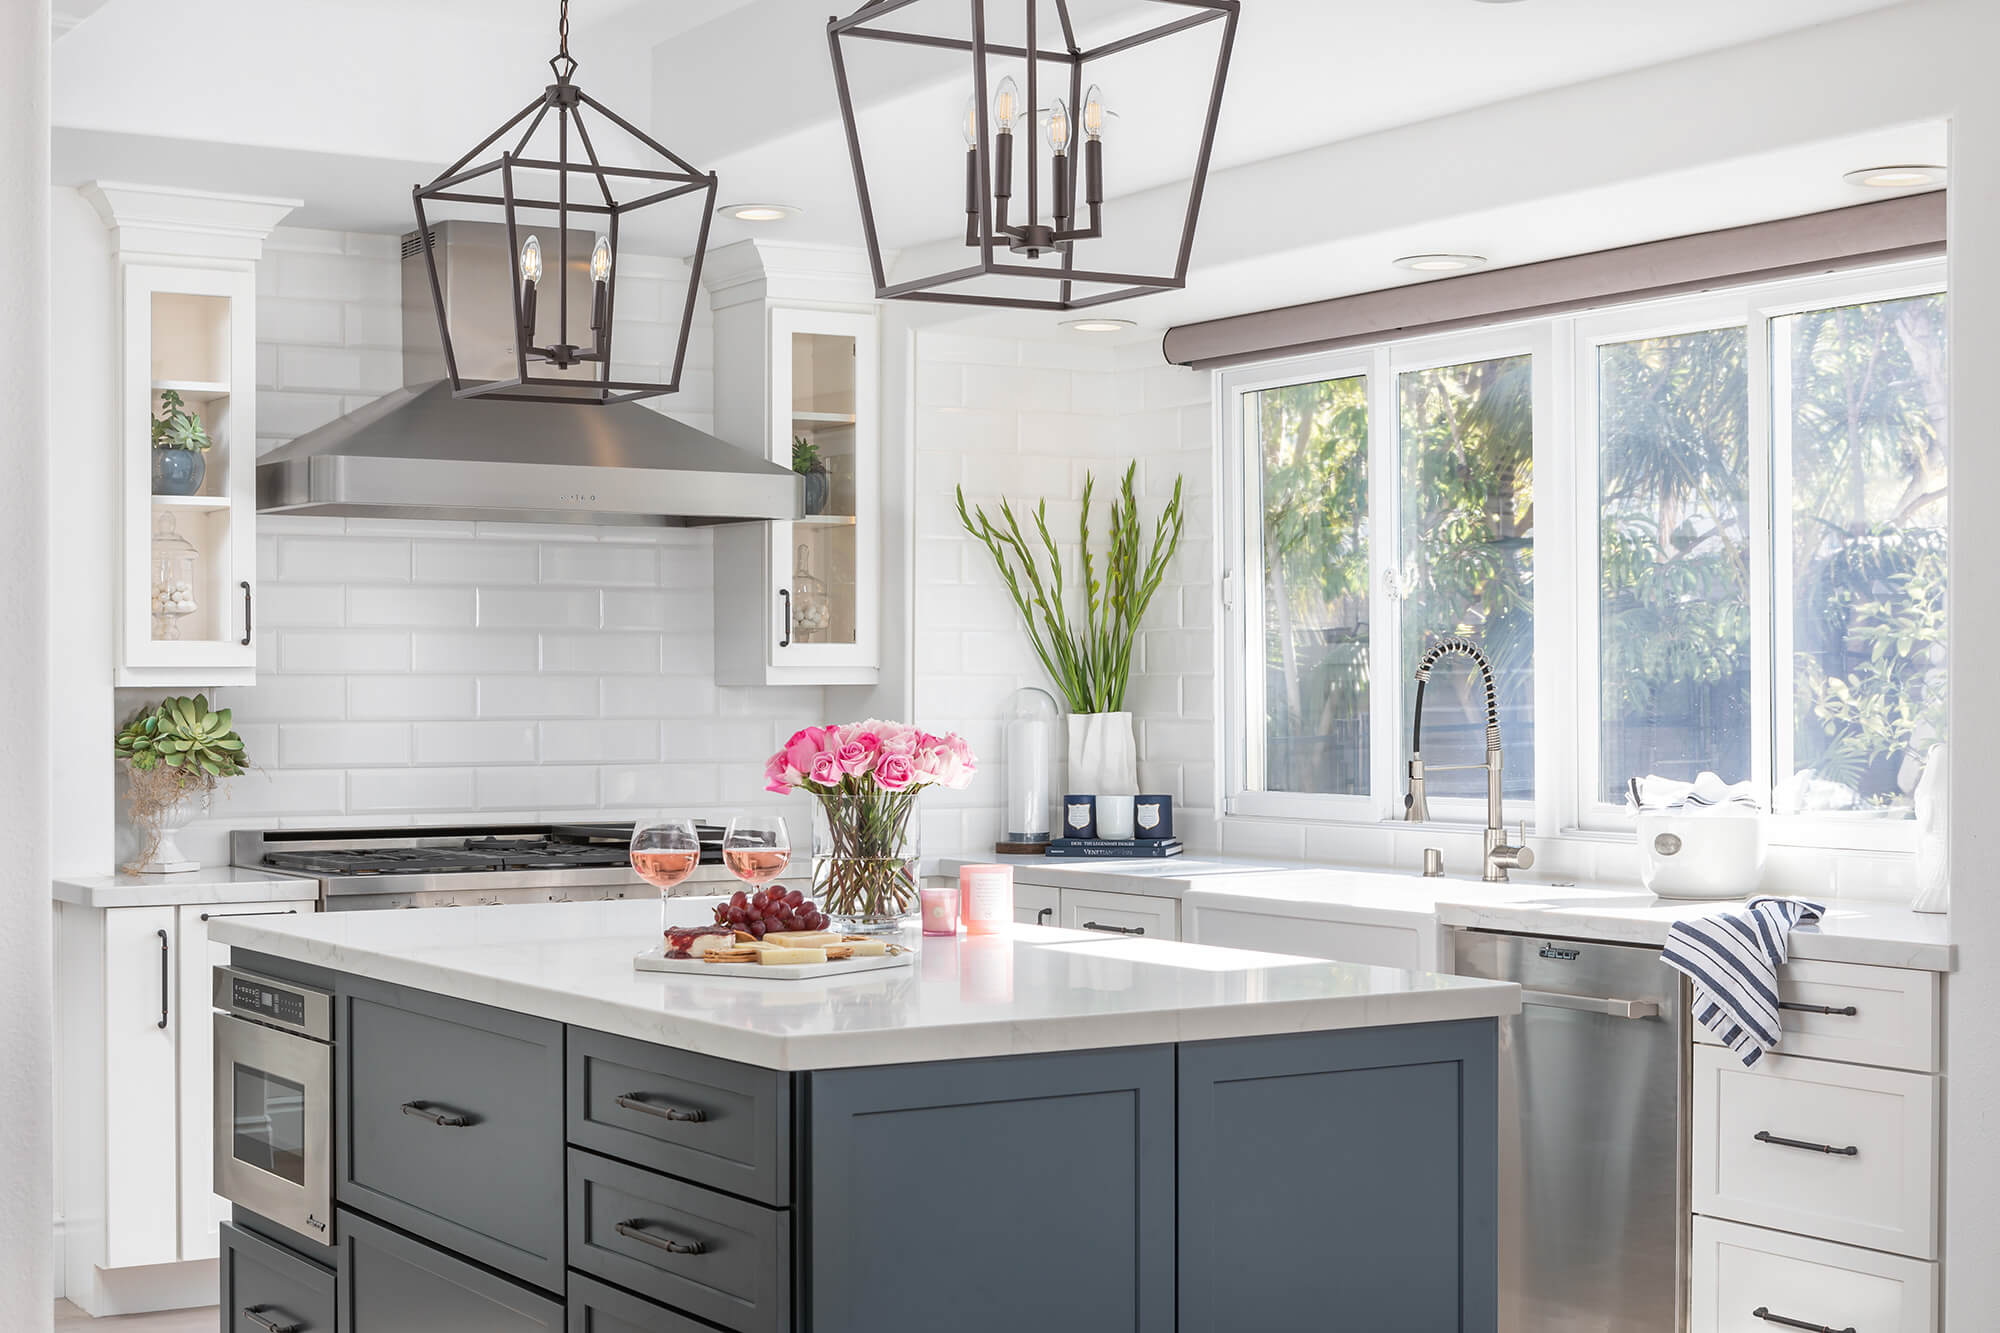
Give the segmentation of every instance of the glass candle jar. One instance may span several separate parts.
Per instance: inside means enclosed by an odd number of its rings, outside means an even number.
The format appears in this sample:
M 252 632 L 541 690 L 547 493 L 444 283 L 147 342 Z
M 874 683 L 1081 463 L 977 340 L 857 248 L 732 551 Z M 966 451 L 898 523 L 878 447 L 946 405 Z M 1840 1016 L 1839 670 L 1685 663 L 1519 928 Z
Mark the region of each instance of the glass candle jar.
M 1003 715 L 1004 730 L 1005 842 L 1012 844 L 1046 844 L 1050 839 L 1058 710 L 1052 696 L 1040 689 L 1026 686 L 1010 696 Z

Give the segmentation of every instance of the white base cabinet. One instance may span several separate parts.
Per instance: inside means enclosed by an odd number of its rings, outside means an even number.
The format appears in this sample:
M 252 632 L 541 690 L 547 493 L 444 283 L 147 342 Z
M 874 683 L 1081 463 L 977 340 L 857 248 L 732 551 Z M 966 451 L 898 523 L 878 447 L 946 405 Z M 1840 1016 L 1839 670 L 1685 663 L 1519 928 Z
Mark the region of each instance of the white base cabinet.
M 1938 1291 L 1938 1265 L 1705 1217 L 1695 1218 L 1692 1231 L 1690 1333 L 1766 1333 L 1793 1325 L 1771 1323 L 1770 1315 L 1807 1325 L 1885 1333 L 1931 1333 L 1935 1326 Z
M 1014 920 L 1021 924 L 1049 926 L 1121 936 L 1178 941 L 1181 937 L 1180 903 L 1171 897 L 1073 889 L 1017 881 L 1014 888 Z
M 183 1304 L 188 1274 L 170 1269 L 118 1279 L 120 1271 L 212 1261 L 219 1254 L 218 1225 L 227 1208 L 212 1190 L 212 968 L 222 950 L 208 942 L 208 922 L 218 916 L 313 911 L 312 898 L 234 904 L 90 908 L 58 903 L 58 1111 L 65 1295 L 95 1317 Z

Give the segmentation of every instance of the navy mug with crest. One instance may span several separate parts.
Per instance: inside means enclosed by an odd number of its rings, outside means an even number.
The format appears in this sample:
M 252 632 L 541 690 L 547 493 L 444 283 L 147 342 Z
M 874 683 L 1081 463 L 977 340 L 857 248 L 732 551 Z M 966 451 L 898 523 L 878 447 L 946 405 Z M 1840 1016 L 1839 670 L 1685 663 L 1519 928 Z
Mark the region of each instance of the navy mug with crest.
M 1168 841 L 1174 837 L 1173 826 L 1172 797 L 1168 795 L 1142 795 L 1135 799 L 1135 835 L 1139 840 Z
M 1097 836 L 1096 795 L 1064 795 L 1062 806 L 1063 810 L 1061 836 L 1068 838 L 1089 839 Z

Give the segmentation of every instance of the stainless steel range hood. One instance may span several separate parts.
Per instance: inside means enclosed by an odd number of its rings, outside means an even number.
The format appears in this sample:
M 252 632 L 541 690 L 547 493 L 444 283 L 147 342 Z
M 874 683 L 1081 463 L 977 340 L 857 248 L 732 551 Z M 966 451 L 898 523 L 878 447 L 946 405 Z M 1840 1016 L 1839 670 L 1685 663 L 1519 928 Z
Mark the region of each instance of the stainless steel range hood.
M 262 456 L 256 469 L 259 513 L 640 525 L 688 525 L 797 518 L 803 513 L 801 479 L 789 470 L 637 403 L 602 406 L 455 399 L 444 375 L 442 351 L 422 247 L 414 231 L 403 239 L 402 282 L 405 387 Z M 494 224 L 453 221 L 435 224 L 439 272 L 462 372 L 469 379 L 500 378 L 515 364 L 504 228 Z M 587 260 L 571 264 L 572 308 L 589 308 Z M 591 236 L 572 232 L 571 254 L 588 256 Z M 558 303 L 543 299 L 544 314 Z

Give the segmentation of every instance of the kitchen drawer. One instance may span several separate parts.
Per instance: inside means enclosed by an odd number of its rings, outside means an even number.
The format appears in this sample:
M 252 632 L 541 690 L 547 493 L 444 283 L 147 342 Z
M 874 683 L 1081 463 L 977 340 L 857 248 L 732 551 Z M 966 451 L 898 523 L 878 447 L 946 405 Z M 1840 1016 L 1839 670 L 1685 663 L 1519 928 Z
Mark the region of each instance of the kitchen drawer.
M 270 1324 L 299 1333 L 333 1333 L 335 1326 L 335 1273 L 270 1241 L 226 1223 L 220 1227 L 222 1329 L 227 1333 L 270 1333 Z
M 791 1171 L 791 1083 L 787 1074 L 572 1027 L 568 1035 L 568 1137 L 570 1143 L 769 1204 L 788 1202 Z
M 1939 1069 L 1939 974 L 1907 969 L 1801 960 L 1788 963 L 1779 972 L 1780 1003 L 1781 1007 L 1781 1050 L 1787 1055 L 1838 1060 L 1861 1064 L 1934 1072 Z M 1717 1045 L 1714 1035 L 1696 1023 L 1696 1040 Z
M 548 1291 L 563 1286 L 563 1028 L 558 1024 L 408 989 L 350 982 L 343 984 L 341 1038 L 336 1048 L 339 1086 L 337 1200 Z
M 1017 882 L 1014 887 L 1014 916 L 1016 923 L 1049 926 L 1056 926 L 1060 923 L 1061 907 L 1061 891 L 1055 887 Z
M 1807 1325 L 1869 1333 L 1934 1333 L 1939 1280 L 1937 1264 L 1701 1217 L 1694 1219 L 1692 1238 L 1690 1333 L 1780 1333 L 1790 1325 L 1774 1323 L 1756 1311 Z
M 570 1149 L 568 1191 L 569 1256 L 572 1267 L 742 1333 L 779 1333 L 790 1328 L 790 1212 L 752 1203 L 577 1149 Z
M 1701 1214 L 1927 1259 L 1936 1258 L 1938 1133 L 1937 1083 L 1928 1075 L 1769 1055 L 1748 1070 L 1724 1047 L 1696 1048 L 1693 1096 L 1693 1208 Z M 1848 1154 L 1759 1140 L 1759 1134 L 1852 1151 Z
M 1179 939 L 1179 903 L 1175 899 L 1143 895 L 1064 889 L 1061 894 L 1062 925 L 1068 928 L 1173 941 Z
M 563 1304 L 407 1235 L 342 1209 L 336 1222 L 340 1236 L 338 1333 L 562 1333 L 565 1321 Z
M 710 1326 L 576 1272 L 568 1275 L 568 1333 L 714 1333 Z

